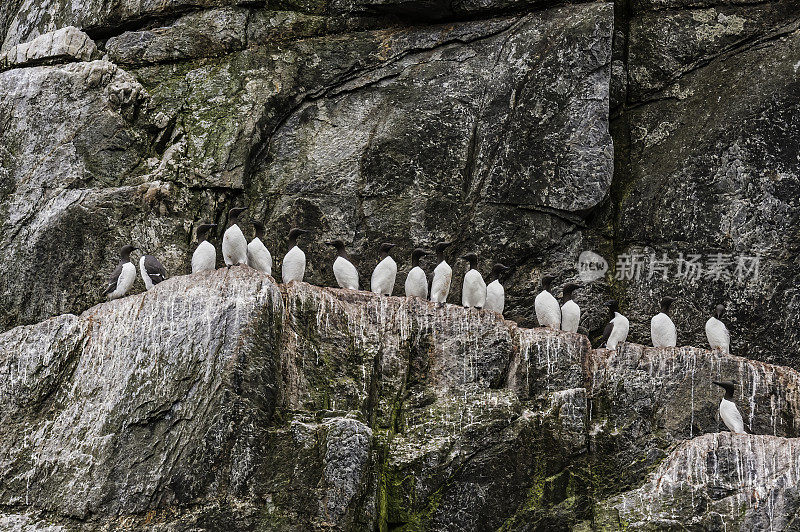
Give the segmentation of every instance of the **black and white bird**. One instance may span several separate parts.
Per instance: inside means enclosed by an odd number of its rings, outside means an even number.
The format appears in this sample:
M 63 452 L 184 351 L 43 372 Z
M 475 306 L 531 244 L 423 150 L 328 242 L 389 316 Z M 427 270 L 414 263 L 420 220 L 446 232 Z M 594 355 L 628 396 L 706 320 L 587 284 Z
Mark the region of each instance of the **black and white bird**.
M 675 347 L 677 342 L 677 331 L 675 326 L 668 314 L 670 306 L 676 299 L 672 297 L 668 296 L 661 299 L 660 303 L 661 311 L 651 319 L 651 336 L 653 347 Z
M 540 326 L 552 328 L 558 330 L 561 324 L 561 308 L 556 299 L 550 292 L 551 285 L 554 277 L 546 275 L 541 279 L 542 290 L 536 297 L 534 303 L 536 316 Z
M 486 284 L 482 276 L 477 269 L 477 255 L 474 253 L 469 253 L 461 258 L 469 263 L 469 268 L 464 277 L 462 287 L 462 305 L 466 308 L 474 307 L 481 310 L 485 305 L 486 301 L 487 289 Z
M 411 259 L 412 263 L 412 269 L 408 274 L 405 283 L 405 293 L 407 297 L 417 297 L 426 300 L 428 295 L 428 281 L 425 273 L 419 265 L 420 258 L 428 253 L 423 248 L 417 248 L 412 251 Z
M 720 349 L 724 354 L 729 354 L 730 346 L 730 334 L 726 326 L 721 320 L 725 312 L 725 308 L 721 303 L 715 306 L 714 314 L 707 321 L 705 327 L 708 341 L 711 349 Z
M 216 249 L 211 243 L 207 241 L 208 232 L 217 224 L 201 224 L 197 230 L 197 238 L 199 243 L 193 254 L 191 262 L 193 274 L 201 271 L 216 270 Z
M 265 230 L 264 225 L 259 222 L 253 222 L 255 232 L 255 236 L 247 246 L 247 261 L 248 265 L 271 276 L 273 262 L 271 254 L 264 244 L 263 241 Z
M 580 288 L 579 284 L 569 283 L 563 287 L 561 305 L 561 329 L 568 332 L 577 332 L 579 326 L 581 311 L 579 306 L 573 299 L 573 294 L 575 290 Z
M 130 253 L 138 248 L 130 245 L 126 245 L 119 249 L 120 259 L 115 269 L 110 276 L 107 287 L 103 293 L 110 301 L 124 296 L 132 286 L 136 278 L 136 269 L 130 260 Z
M 453 242 L 438 242 L 435 247 L 438 263 L 434 270 L 430 290 L 430 300 L 442 306 L 446 303 L 450 289 L 452 277 L 452 269 L 445 259 L 444 252 L 447 247 Z
M 486 298 L 485 309 L 491 311 L 496 312 L 502 315 L 504 308 L 505 295 L 504 288 L 500 281 L 502 275 L 510 269 L 509 267 L 497 262 L 493 267 L 490 276 L 491 281 L 486 288 Z
M 720 381 L 711 381 L 715 384 L 725 390 L 725 395 L 720 402 L 719 411 L 720 417 L 731 432 L 736 433 L 746 433 L 744 427 L 743 419 L 736 405 L 733 401 L 735 387 L 735 383 L 728 381 L 718 382 Z
M 374 270 L 371 279 L 371 292 L 382 295 L 392 295 L 397 273 L 397 265 L 393 258 L 388 254 L 395 245 L 392 243 L 382 243 L 379 248 L 379 255 L 380 261 Z
M 325 243 L 333 247 L 337 250 L 337 257 L 333 264 L 333 269 L 336 280 L 340 287 L 346 289 L 355 290 L 359 290 L 359 277 L 357 269 L 350 260 L 346 251 L 344 242 L 341 240 L 334 240 Z
M 306 265 L 306 257 L 304 252 L 297 244 L 297 239 L 301 236 L 310 232 L 310 231 L 298 228 L 292 228 L 289 233 L 288 238 L 288 251 L 284 257 L 282 264 L 282 277 L 283 283 L 288 283 L 292 281 L 303 281 Z
M 602 346 L 605 344 L 606 348 L 612 350 L 616 349 L 618 345 L 626 340 L 629 330 L 629 321 L 626 317 L 619 313 L 619 308 L 617 300 L 611 300 L 605 303 L 609 310 L 609 321 L 604 329 L 604 333 L 599 345 Z
M 241 213 L 245 211 L 245 208 L 232 208 L 229 212 L 229 224 L 223 236 L 222 247 L 223 258 L 227 266 L 248 265 L 247 255 L 248 245 L 246 238 L 238 225 L 238 218 Z
M 140 273 L 145 286 L 148 291 L 152 289 L 155 285 L 163 281 L 167 278 L 167 273 L 164 267 L 157 258 L 151 255 L 143 255 L 140 259 L 139 263 Z

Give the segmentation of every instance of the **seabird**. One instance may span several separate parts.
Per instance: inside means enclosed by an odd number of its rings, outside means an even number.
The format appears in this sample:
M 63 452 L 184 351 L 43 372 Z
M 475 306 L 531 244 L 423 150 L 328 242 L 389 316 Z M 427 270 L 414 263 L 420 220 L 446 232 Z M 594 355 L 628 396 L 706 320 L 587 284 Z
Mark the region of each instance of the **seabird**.
M 298 228 L 292 228 L 289 233 L 288 251 L 284 257 L 282 264 L 282 277 L 283 283 L 288 283 L 292 281 L 303 281 L 306 265 L 306 258 L 305 254 L 297 245 L 297 240 L 301 235 L 309 233 L 310 231 Z
M 617 348 L 618 344 L 624 342 L 627 338 L 629 327 L 629 322 L 627 318 L 618 312 L 618 302 L 615 300 L 611 300 L 605 303 L 609 310 L 610 320 L 605 328 L 604 333 L 599 345 L 605 344 L 607 349 L 613 350 Z
M 511 268 L 500 263 L 496 263 L 493 267 L 490 276 L 491 281 L 486 288 L 486 300 L 484 308 L 490 311 L 496 312 L 502 315 L 504 308 L 505 295 L 503 286 L 500 282 L 500 277 Z
M 720 417 L 731 432 L 736 433 L 745 433 L 743 419 L 738 409 L 733 401 L 734 393 L 735 383 L 728 381 L 719 382 L 717 381 L 711 381 L 716 385 L 722 387 L 725 391 L 725 395 L 720 402 L 719 411 Z
M 336 280 L 341 288 L 355 290 L 359 290 L 359 280 L 358 271 L 349 259 L 343 241 L 337 240 L 326 242 L 327 245 L 337 248 L 337 257 L 333 264 L 333 269 Z
M 581 309 L 573 299 L 573 291 L 581 287 L 573 283 L 568 283 L 563 288 L 561 306 L 561 326 L 562 330 L 575 333 L 578 329 L 580 320 Z
M 653 347 L 675 347 L 677 342 L 677 333 L 675 325 L 668 315 L 670 306 L 676 299 L 668 296 L 661 299 L 660 304 L 662 311 L 651 319 L 651 336 Z
M 134 283 L 136 276 L 136 270 L 134 266 L 130 261 L 130 253 L 138 248 L 130 245 L 126 245 L 119 249 L 120 259 L 117 266 L 109 278 L 108 285 L 103 294 L 107 296 L 108 300 L 113 300 L 124 296 Z
M 139 260 L 140 273 L 144 282 L 145 286 L 148 291 L 154 286 L 167 278 L 167 273 L 164 267 L 157 258 L 151 255 L 143 255 Z
M 430 290 L 430 300 L 439 304 L 439 306 L 444 306 L 448 297 L 452 278 L 452 269 L 445 260 L 444 255 L 444 250 L 453 242 L 438 242 L 435 247 L 438 264 L 434 270 Z
M 264 244 L 263 240 L 265 229 L 264 225 L 259 222 L 254 222 L 255 237 L 250 242 L 247 247 L 247 255 L 248 265 L 271 276 L 273 262 L 271 254 Z
M 557 330 L 560 329 L 561 315 L 561 309 L 556 298 L 549 292 L 554 277 L 545 274 L 541 281 L 543 289 L 535 298 L 535 313 L 540 326 L 553 328 Z
M 230 208 L 229 215 L 229 225 L 223 236 L 222 247 L 223 256 L 225 263 L 228 266 L 248 265 L 247 256 L 248 247 L 246 238 L 238 225 L 238 217 L 246 208 Z
M 487 289 L 486 284 L 482 276 L 477 269 L 477 255 L 474 253 L 469 253 L 461 258 L 469 263 L 469 268 L 464 277 L 462 287 L 462 305 L 466 308 L 474 307 L 481 310 L 486 304 Z
M 214 246 L 206 240 L 209 230 L 216 226 L 216 224 L 201 224 L 197 230 L 197 238 L 199 243 L 193 254 L 191 262 L 192 268 L 192 273 L 196 273 L 201 271 L 212 270 L 216 270 L 216 250 Z
M 726 326 L 721 320 L 725 311 L 725 307 L 721 304 L 715 306 L 714 315 L 707 320 L 705 327 L 708 341 L 711 349 L 720 349 L 723 353 L 728 354 L 730 347 L 730 334 Z
M 391 295 L 394 287 L 397 271 L 397 265 L 393 258 L 389 255 L 390 250 L 396 245 L 391 243 L 383 243 L 379 248 L 379 257 L 381 260 L 375 268 L 371 278 L 371 292 L 382 295 Z
M 407 297 L 417 297 L 423 299 L 427 299 L 428 293 L 428 284 L 426 275 L 419 265 L 419 261 L 422 256 L 427 254 L 425 249 L 417 248 L 412 251 L 411 261 L 412 259 L 412 269 L 408 274 L 405 283 L 405 293 Z

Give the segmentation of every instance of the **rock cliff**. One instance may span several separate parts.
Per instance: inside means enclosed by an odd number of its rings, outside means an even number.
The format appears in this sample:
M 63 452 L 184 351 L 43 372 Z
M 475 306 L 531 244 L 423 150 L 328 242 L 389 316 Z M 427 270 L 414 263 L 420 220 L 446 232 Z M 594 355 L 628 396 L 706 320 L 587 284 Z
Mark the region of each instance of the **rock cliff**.
M 795 0 L 638 0 L 606 2 L 515 0 L 5 0 L 0 3 L 0 343 L 0 529 L 19 530 L 714 530 L 795 529 L 798 525 L 798 388 L 800 231 L 800 7 Z M 455 271 L 451 301 L 460 301 L 461 254 L 477 251 L 484 274 L 495 261 L 509 264 L 506 316 L 316 287 L 333 285 L 331 238 L 345 239 L 364 280 L 377 262 L 376 243 L 393 240 L 401 273 L 409 270 L 411 248 L 452 239 L 448 257 Z M 218 246 L 229 208 L 247 204 L 246 221 L 263 221 L 278 274 L 290 226 L 307 228 L 308 284 L 279 285 L 243 267 L 185 277 L 200 222 L 220 224 L 210 239 Z M 576 292 L 583 314 L 579 335 L 533 328 L 536 287 L 544 272 L 556 275 L 556 290 L 580 277 L 575 262 L 582 251 L 594 251 L 609 261 L 612 271 Z M 129 242 L 161 258 L 172 278 L 148 293 L 99 304 L 119 247 Z M 662 295 L 674 295 L 680 349 L 648 349 L 650 319 Z M 613 352 L 592 348 L 605 324 L 604 300 L 614 296 L 631 322 L 630 342 Z M 739 382 L 736 399 L 751 435 L 728 435 L 717 418 L 718 378 Z M 703 324 L 715 302 L 726 302 L 734 356 L 707 351 Z M 733 271 L 739 256 L 759 256 L 759 269 L 740 279 Z M 678 276 L 675 259 L 699 257 L 702 272 Z M 641 259 L 640 275 L 618 275 L 617 257 Z M 665 257 L 673 262 L 667 275 L 649 267 Z M 707 268 L 714 255 L 725 269 Z
M 0 526 L 7 529 L 42 530 L 150 529 L 155 530 L 523 530 L 653 528 L 653 524 L 782 529 L 798 512 L 800 375 L 793 370 L 695 348 L 655 349 L 626 343 L 618 352 L 591 349 L 585 336 L 542 329 L 523 329 L 493 313 L 295 283 L 277 286 L 270 278 L 244 266 L 170 279 L 151 291 L 96 306 L 79 315 L 64 315 L 0 334 L 1 451 Z M 721 392 L 710 380 L 727 378 L 742 383 L 736 397 L 752 436 L 721 433 L 716 411 Z

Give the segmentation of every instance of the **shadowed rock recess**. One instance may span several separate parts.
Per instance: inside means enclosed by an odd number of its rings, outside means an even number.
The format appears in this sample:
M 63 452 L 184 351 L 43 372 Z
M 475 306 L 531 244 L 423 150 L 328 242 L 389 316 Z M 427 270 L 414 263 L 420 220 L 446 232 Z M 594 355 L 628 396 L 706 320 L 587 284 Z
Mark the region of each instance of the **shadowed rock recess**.
M 0 528 L 11 530 L 448 530 L 737 529 L 785 529 L 800 511 L 800 375 L 794 370 L 695 348 L 654 349 L 626 343 L 617 353 L 591 349 L 585 336 L 542 329 L 523 329 L 493 313 L 436 305 L 413 298 L 387 297 L 295 283 L 283 286 L 245 266 L 170 279 L 146 292 L 0 334 L 0 481 Z M 719 390 L 711 379 L 741 381 L 736 399 L 752 435 L 717 434 Z
M 800 530 L 800 381 L 800 95 L 800 8 L 796 0 L 638 0 L 606 2 L 516 0 L 1 0 L 0 5 L 0 450 L 0 530 L 47 531 L 132 530 L 392 530 Z M 476 251 L 484 275 L 495 261 L 509 265 L 505 316 L 299 284 L 281 286 L 245 267 L 185 277 L 199 223 L 218 223 L 209 238 L 218 248 L 231 206 L 245 206 L 242 229 L 252 237 L 251 221 L 263 221 L 278 275 L 291 226 L 306 228 L 307 282 L 334 286 L 329 239 L 343 239 L 365 282 L 378 260 L 377 243 L 394 241 L 400 294 L 414 249 L 446 240 L 454 277 L 450 301 L 460 301 L 463 254 Z M 758 276 L 644 274 L 619 281 L 610 273 L 575 292 L 583 313 L 578 335 L 535 329 L 533 303 L 542 275 L 555 275 L 554 292 L 579 279 L 576 260 L 587 249 L 615 264 L 615 257 L 760 256 Z M 148 293 L 99 304 L 119 247 L 131 243 L 162 260 L 171 278 Z M 631 321 L 630 342 L 615 352 L 590 349 L 606 323 L 602 301 L 614 297 Z M 679 345 L 699 348 L 649 349 L 649 320 L 664 295 L 673 295 Z M 731 379 L 750 435 L 730 435 L 719 422 L 717 379 Z M 715 303 L 726 303 L 734 357 L 707 351 L 703 325 Z M 436 264 L 429 255 L 420 264 L 429 273 Z

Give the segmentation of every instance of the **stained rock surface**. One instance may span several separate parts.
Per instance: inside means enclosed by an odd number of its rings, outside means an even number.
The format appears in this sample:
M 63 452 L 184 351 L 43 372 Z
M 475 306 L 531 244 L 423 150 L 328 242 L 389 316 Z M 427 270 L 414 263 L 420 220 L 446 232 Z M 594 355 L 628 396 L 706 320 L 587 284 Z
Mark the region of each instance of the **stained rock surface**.
M 207 529 L 354 530 L 513 530 L 618 528 L 656 518 L 676 526 L 786 523 L 796 511 L 800 457 L 796 450 L 800 376 L 793 370 L 699 349 L 653 349 L 625 343 L 618 352 L 591 349 L 585 336 L 543 329 L 524 329 L 494 313 L 432 304 L 412 298 L 388 297 L 296 283 L 281 285 L 245 266 L 170 279 L 151 291 L 95 306 L 79 316 L 64 315 L 0 334 L 1 464 L 0 523 L 9 530 L 96 530 L 116 527 L 161 530 Z M 730 379 L 740 383 L 737 401 L 752 435 L 720 434 L 716 410 L 720 395 L 711 379 Z M 767 510 L 781 507 L 780 519 Z

